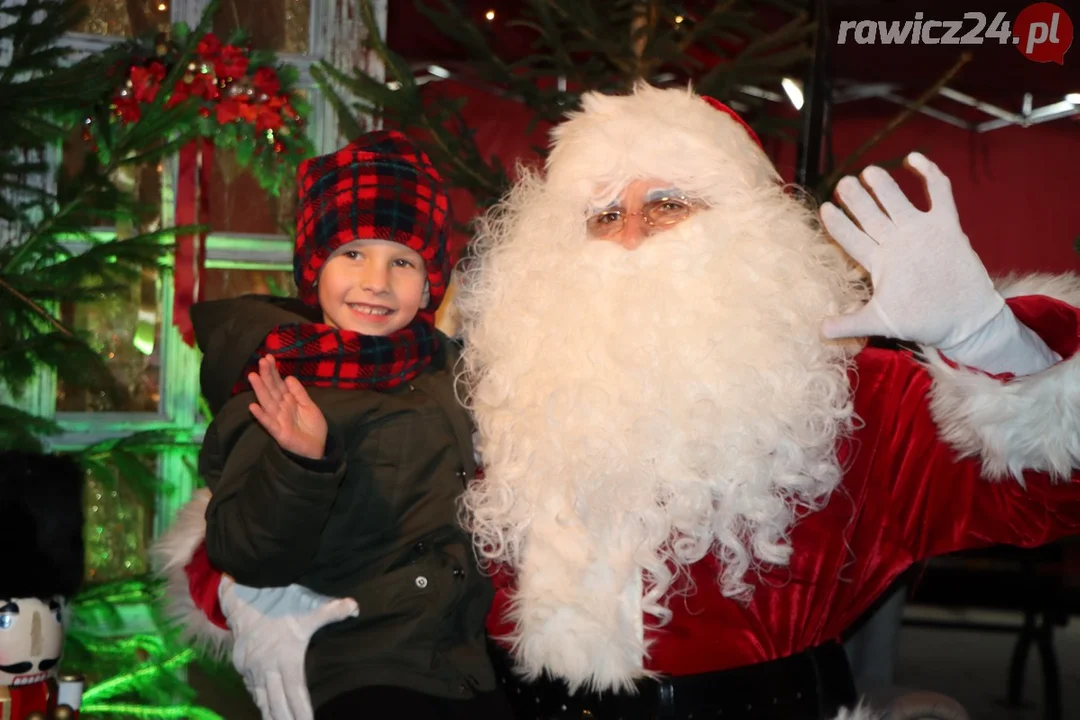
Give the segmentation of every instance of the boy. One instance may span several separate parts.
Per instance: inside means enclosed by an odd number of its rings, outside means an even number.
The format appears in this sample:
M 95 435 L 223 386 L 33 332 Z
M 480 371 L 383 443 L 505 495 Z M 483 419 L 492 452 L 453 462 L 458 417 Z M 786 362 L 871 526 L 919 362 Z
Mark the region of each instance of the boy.
M 370 133 L 339 152 L 304 162 L 299 173 L 300 200 L 294 269 L 301 300 L 251 296 L 196 305 L 192 315 L 203 360 L 202 387 L 215 415 L 200 453 L 200 471 L 213 495 L 206 510 L 206 553 L 210 562 L 240 584 L 260 588 L 300 584 L 318 593 L 356 600 L 358 612 L 315 633 L 305 659 L 305 676 L 316 718 L 382 716 L 380 707 L 392 705 L 402 718 L 499 717 L 506 712 L 485 647 L 484 621 L 492 599 L 491 585 L 475 566 L 469 538 L 456 523 L 456 500 L 475 470 L 469 417 L 456 401 L 453 368 L 458 351 L 432 324 L 449 276 L 447 244 L 450 221 L 447 194 L 429 160 L 398 132 Z M 255 697 L 265 715 L 284 687 L 261 687 Z M 296 632 L 283 619 L 281 633 Z

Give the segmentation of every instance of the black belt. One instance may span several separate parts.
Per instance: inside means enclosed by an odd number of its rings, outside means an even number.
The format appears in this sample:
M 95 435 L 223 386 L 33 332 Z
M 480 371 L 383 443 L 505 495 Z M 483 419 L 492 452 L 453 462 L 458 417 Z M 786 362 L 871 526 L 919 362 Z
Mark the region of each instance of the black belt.
M 832 720 L 841 708 L 855 705 L 856 695 L 852 673 L 842 645 L 829 643 L 786 658 L 758 664 L 702 674 L 636 681 L 637 693 L 592 693 L 581 690 L 570 694 L 565 683 L 545 675 L 535 681 L 526 682 L 511 671 L 509 655 L 501 647 L 490 647 L 498 676 L 518 720 L 676 720 L 725 718 L 743 720 Z

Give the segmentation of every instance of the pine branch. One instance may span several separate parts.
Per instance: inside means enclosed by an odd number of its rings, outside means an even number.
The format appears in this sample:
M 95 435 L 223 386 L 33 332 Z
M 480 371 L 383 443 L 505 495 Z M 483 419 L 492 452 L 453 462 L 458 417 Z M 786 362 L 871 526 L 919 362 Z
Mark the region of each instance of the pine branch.
M 628 46 L 611 40 L 603 36 L 600 19 L 589 0 L 583 2 L 572 0 L 533 0 L 545 4 L 566 23 L 574 26 L 575 30 L 595 51 L 599 51 L 624 79 L 633 77 L 635 68 Z M 610 25 L 618 27 L 623 24 L 611 19 Z M 567 7 L 573 4 L 573 8 Z
M 63 324 L 53 310 L 63 302 L 99 301 L 117 292 L 126 292 L 145 267 L 155 266 L 169 249 L 170 228 L 104 243 L 95 242 L 89 226 L 103 220 L 138 225 L 140 206 L 131 194 L 120 190 L 113 181 L 114 173 L 124 166 L 154 161 L 175 150 L 180 138 L 177 127 L 195 128 L 191 104 L 166 110 L 163 106 L 173 85 L 163 83 L 153 103 L 145 107 L 140 122 L 112 125 L 106 107 L 126 77 L 130 48 L 93 55 L 71 64 L 58 40 L 76 18 L 77 0 L 31 0 L 4 9 L 15 21 L 2 31 L 11 37 L 15 50 L 11 64 L 0 70 L 0 120 L 6 127 L 0 135 L 0 216 L 19 229 L 22 237 L 0 247 L 0 378 L 17 394 L 41 368 L 53 368 L 63 383 L 102 391 L 116 403 L 125 393 L 93 346 L 96 340 Z M 30 178 L 43 172 L 44 147 L 63 139 L 89 113 L 97 115 L 100 154 L 91 156 L 75 178 L 60 177 L 54 193 Z M 31 446 L 25 437 L 57 429 L 44 421 L 32 423 L 13 412 L 0 413 L 0 436 Z M 140 474 L 121 448 L 116 461 L 122 468 L 90 458 L 91 468 L 101 470 L 118 483 L 133 472 L 132 484 L 146 497 L 152 479 Z M 83 239 L 87 244 L 86 252 L 72 253 L 63 243 Z M 184 48 L 190 55 L 199 36 L 186 34 Z M 212 16 L 208 12 L 200 25 L 207 28 Z
M 819 197 L 829 197 L 837 182 L 871 149 L 890 134 L 939 93 L 940 89 L 950 82 L 953 77 L 973 58 L 972 53 L 964 52 L 946 72 L 916 99 L 895 116 L 883 127 L 837 165 L 833 171 L 823 180 L 818 189 Z
M 537 122 L 556 122 L 578 104 L 583 91 L 626 91 L 640 78 L 654 83 L 661 74 L 674 74 L 676 82 L 695 81 L 698 90 L 725 99 L 737 93 L 739 85 L 759 82 L 777 83 L 784 73 L 810 55 L 807 38 L 813 28 L 802 9 L 790 3 L 783 10 L 789 14 L 780 28 L 768 27 L 758 5 L 744 0 L 725 0 L 703 10 L 695 21 L 690 13 L 678 24 L 676 6 L 659 0 L 528 0 L 510 26 L 534 33 L 529 54 L 511 62 L 497 52 L 485 25 L 477 26 L 456 1 L 418 2 L 419 11 L 471 59 L 458 81 L 479 86 L 497 96 L 518 100 L 531 111 L 530 130 Z M 412 131 L 451 185 L 468 190 L 481 209 L 503 196 L 509 183 L 505 170 L 481 152 L 456 100 L 431 100 L 416 83 L 411 66 L 386 47 L 377 30 L 368 0 L 361 0 L 361 14 L 369 33 L 368 42 L 396 89 L 356 68 L 350 76 L 323 64 L 313 74 L 340 118 L 340 126 L 359 133 L 355 113 L 379 117 L 402 130 Z M 703 53 L 731 58 L 706 71 L 693 55 Z M 337 88 L 346 88 L 359 101 L 344 101 Z M 722 48 L 715 38 L 723 33 L 733 41 Z
M 61 333 L 69 337 L 73 336 L 71 332 L 67 328 L 31 299 L 22 294 L 10 285 L 0 275 L 0 289 L 14 296 L 26 305 L 30 310 L 38 315 L 54 326 Z
M 16 449 L 39 452 L 43 449 L 39 437 L 59 433 L 61 429 L 57 424 L 49 420 L 34 415 L 12 406 L 0 403 L 0 449 Z
M 407 112 L 409 122 L 416 124 L 428 134 L 435 154 L 453 165 L 457 176 L 465 179 L 476 192 L 490 195 L 501 193 L 502 189 L 489 173 L 485 173 L 477 168 L 481 167 L 487 168 L 486 161 L 477 166 L 472 163 L 480 156 L 478 151 L 461 154 L 462 146 L 456 146 L 442 123 L 423 110 L 420 100 L 419 90 L 412 76 L 411 68 L 387 46 L 380 36 L 372 8 L 368 0 L 361 0 L 361 16 L 369 35 L 369 41 L 374 51 L 401 86 L 398 92 L 403 101 L 400 107 Z M 360 93 L 369 77 L 358 70 L 354 74 L 358 81 L 350 84 L 352 89 Z M 329 74 L 335 72 L 325 63 L 322 68 Z M 328 95 L 334 92 L 333 87 L 324 87 Z M 459 117 L 460 113 L 449 113 Z

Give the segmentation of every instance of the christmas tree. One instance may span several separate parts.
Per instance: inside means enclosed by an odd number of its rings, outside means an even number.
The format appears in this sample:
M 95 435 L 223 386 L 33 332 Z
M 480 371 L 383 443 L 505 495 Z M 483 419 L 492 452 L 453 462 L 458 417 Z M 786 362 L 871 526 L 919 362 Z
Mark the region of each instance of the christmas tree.
M 418 2 L 417 7 L 440 31 L 466 52 L 469 61 L 460 70 L 464 80 L 487 87 L 493 94 L 518 100 L 533 114 L 533 123 L 555 123 L 576 106 L 586 91 L 621 92 L 642 80 L 658 86 L 683 86 L 692 81 L 697 91 L 736 106 L 760 135 L 792 137 L 798 120 L 768 113 L 763 93 L 744 92 L 748 88 L 780 88 L 783 77 L 800 74 L 811 56 L 814 27 L 805 6 L 799 2 L 735 0 L 721 3 L 660 2 L 655 0 L 529 0 L 521 5 L 518 16 L 500 25 L 501 32 L 518 32 L 530 46 L 525 56 L 511 57 L 482 19 L 471 17 L 454 0 L 440 0 L 436 6 Z M 506 192 L 510 174 L 498 159 L 482 154 L 463 115 L 463 100 L 427 97 L 409 62 L 393 51 L 379 35 L 370 2 L 360 3 L 372 49 L 387 70 L 385 80 L 358 69 L 348 76 L 323 62 L 311 71 L 323 90 L 333 99 L 341 125 L 351 137 L 364 131 L 357 116 L 372 116 L 417 138 L 452 186 L 468 191 L 479 208 L 488 207 Z
M 113 394 L 121 392 L 88 338 L 80 336 L 56 317 L 58 306 L 65 302 L 95 302 L 128 285 L 163 256 L 172 230 L 157 229 L 99 242 L 91 228 L 97 225 L 137 224 L 138 204 L 115 185 L 112 177 L 125 168 L 159 158 L 171 149 L 162 139 L 184 111 L 161 113 L 102 137 L 99 152 L 88 161 L 78 175 L 63 183 L 48 175 L 47 155 L 108 96 L 119 80 L 114 68 L 120 59 L 115 53 L 97 54 L 71 64 L 56 40 L 78 20 L 78 4 L 64 0 L 32 0 L 3 9 L 4 25 L 0 33 L 8 57 L 0 75 L 0 91 L 5 99 L 0 115 L 5 132 L 0 135 L 0 366 L 6 397 L 0 400 L 0 447 L 40 448 L 40 436 L 59 431 L 52 422 L 20 410 L 15 403 L 42 366 L 54 369 L 60 379 Z
M 60 425 L 25 409 L 23 394 L 42 373 L 55 373 L 59 383 L 92 390 L 118 400 L 127 391 L 118 384 L 97 347 L 99 340 L 63 322 L 59 310 L 63 305 L 105 303 L 140 282 L 145 274 L 169 263 L 174 236 L 199 231 L 198 227 L 164 227 L 155 208 L 139 202 L 126 181 L 137 168 L 156 164 L 208 129 L 205 99 L 190 89 L 209 73 L 188 74 L 189 61 L 201 51 L 202 29 L 175 32 L 172 38 L 145 38 L 79 59 L 64 50 L 58 40 L 80 22 L 81 9 L 78 0 L 29 0 L 4 6 L 0 19 L 0 132 L 0 448 L 45 450 Z M 129 717 L 217 718 L 215 714 L 191 704 L 193 694 L 180 671 L 197 659 L 156 616 L 159 582 L 139 575 L 118 582 L 90 583 L 73 601 L 62 671 L 83 674 L 87 681 L 82 718 Z M 163 432 L 148 432 L 103 441 L 74 451 L 92 486 L 151 508 L 159 485 L 148 458 L 185 440 Z M 51 172 L 50 155 L 74 135 L 87 146 L 85 160 L 74 173 Z M 293 171 L 272 159 L 256 173 L 270 184 Z M 254 145 L 255 130 L 236 127 L 224 139 L 235 147 Z M 266 154 L 308 154 L 309 145 L 301 139 Z M 95 548 L 95 528 L 87 528 L 88 548 Z M 266 83 L 279 83 L 276 73 L 261 76 Z M 116 232 L 96 232 L 103 225 Z M 261 105 L 255 113 L 266 121 Z
M 861 157 L 935 96 L 971 57 L 966 54 L 852 154 L 833 163 L 827 105 L 832 92 L 828 48 L 830 40 L 824 0 L 730 0 L 723 2 L 640 0 L 528 0 L 516 8 L 513 19 L 496 18 L 494 9 L 481 16 L 470 15 L 465 4 L 451 0 L 415 0 L 418 11 L 468 58 L 451 69 L 440 66 L 420 74 L 381 38 L 369 0 L 360 0 L 370 46 L 387 74 L 385 79 L 359 69 L 348 75 L 323 62 L 312 69 L 312 75 L 333 103 L 343 130 L 353 138 L 366 127 L 358 119 L 368 116 L 416 137 L 451 186 L 467 191 L 479 211 L 505 195 L 510 181 L 508 167 L 479 149 L 465 112 L 466 100 L 430 92 L 436 81 L 448 77 L 522 104 L 532 116 L 521 130 L 529 135 L 536 126 L 556 123 L 577 106 L 584 91 L 625 92 L 640 80 L 660 87 L 692 87 L 733 107 L 761 137 L 796 143 L 801 156 L 822 157 L 821 168 L 800 158 L 795 176 L 818 201 L 829 197 L 841 176 L 859 170 Z M 794 87 L 807 100 L 801 116 L 785 107 Z M 547 148 L 533 147 L 537 159 L 542 161 Z

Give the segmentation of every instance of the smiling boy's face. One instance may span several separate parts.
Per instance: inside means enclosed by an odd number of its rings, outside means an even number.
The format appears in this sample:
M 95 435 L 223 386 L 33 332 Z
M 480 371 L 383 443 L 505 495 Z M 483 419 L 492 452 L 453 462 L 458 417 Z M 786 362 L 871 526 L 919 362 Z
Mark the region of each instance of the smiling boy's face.
M 53 599 L 23 598 L 0 598 L 0 685 L 16 686 L 27 685 L 43 681 L 56 672 L 62 649 L 64 634 L 62 619 L 63 599 L 58 597 Z
M 317 283 L 318 299 L 325 323 L 334 327 L 367 335 L 386 336 L 409 325 L 425 302 L 425 286 L 427 275 L 423 258 L 415 251 L 399 243 L 381 240 L 357 240 L 341 246 L 333 253 L 322 268 Z

